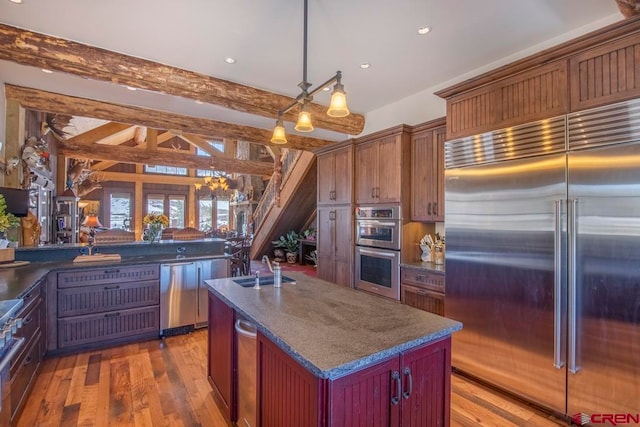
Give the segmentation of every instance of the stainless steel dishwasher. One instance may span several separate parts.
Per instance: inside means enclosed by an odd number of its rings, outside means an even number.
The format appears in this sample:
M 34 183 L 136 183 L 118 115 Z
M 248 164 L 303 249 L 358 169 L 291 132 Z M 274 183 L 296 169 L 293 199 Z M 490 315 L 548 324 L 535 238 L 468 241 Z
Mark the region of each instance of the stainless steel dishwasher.
M 257 364 L 257 335 L 255 325 L 243 318 L 238 318 L 235 325 L 235 329 L 237 337 L 237 364 L 238 386 L 238 419 L 237 423 L 239 427 L 253 427 L 257 426 L 256 408 Z
M 229 269 L 227 258 L 161 264 L 160 289 L 160 335 L 166 336 L 189 332 L 195 328 L 207 326 L 208 304 L 207 285 L 203 282 L 208 279 L 227 277 Z

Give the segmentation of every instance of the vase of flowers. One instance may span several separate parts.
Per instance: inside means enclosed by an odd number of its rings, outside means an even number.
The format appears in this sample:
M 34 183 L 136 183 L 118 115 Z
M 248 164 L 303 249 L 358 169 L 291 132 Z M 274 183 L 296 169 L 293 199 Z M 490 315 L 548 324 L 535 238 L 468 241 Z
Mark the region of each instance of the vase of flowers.
M 3 195 L 0 195 L 0 262 L 12 262 L 15 258 L 14 248 L 8 248 L 9 240 L 5 236 L 6 231 L 18 225 L 19 221 L 17 217 L 7 211 L 6 201 Z
M 169 221 L 167 216 L 163 214 L 147 214 L 143 220 L 144 224 L 147 224 L 146 240 L 152 243 L 159 241 L 162 233 L 162 228 L 169 225 Z

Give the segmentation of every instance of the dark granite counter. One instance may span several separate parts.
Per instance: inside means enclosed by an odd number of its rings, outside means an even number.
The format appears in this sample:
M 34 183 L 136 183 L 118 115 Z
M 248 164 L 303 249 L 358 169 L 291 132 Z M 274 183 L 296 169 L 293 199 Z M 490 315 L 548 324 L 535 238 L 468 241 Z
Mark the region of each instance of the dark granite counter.
M 240 314 L 256 324 L 258 330 L 270 339 L 308 370 L 318 377 L 334 379 L 403 351 L 451 334 L 462 327 L 461 323 L 401 304 L 395 301 L 340 286 L 299 273 L 286 272 L 286 276 L 296 279 L 296 283 L 283 283 L 282 287 L 264 286 L 259 290 L 244 288 L 233 282 L 233 278 L 206 280 L 211 291 Z
M 405 267 L 423 270 L 429 272 L 434 273 L 445 274 L 445 264 L 435 264 L 431 262 L 424 262 L 418 261 L 416 262 L 405 262 L 401 263 L 401 267 Z
M 36 248 L 20 248 L 16 250 L 16 260 L 29 261 L 27 265 L 15 267 L 5 267 L 0 269 L 0 301 L 20 298 L 30 291 L 38 281 L 45 278 L 49 272 L 58 270 L 99 268 L 105 266 L 179 262 L 202 259 L 208 259 L 229 256 L 224 254 L 224 239 L 204 239 L 196 241 L 163 241 L 159 243 L 138 242 L 123 244 L 99 245 L 100 253 L 117 253 L 121 255 L 121 261 L 108 261 L 73 263 L 73 259 L 79 254 L 79 248 L 87 245 L 49 245 Z M 184 249 L 179 256 L 177 252 L 178 248 Z

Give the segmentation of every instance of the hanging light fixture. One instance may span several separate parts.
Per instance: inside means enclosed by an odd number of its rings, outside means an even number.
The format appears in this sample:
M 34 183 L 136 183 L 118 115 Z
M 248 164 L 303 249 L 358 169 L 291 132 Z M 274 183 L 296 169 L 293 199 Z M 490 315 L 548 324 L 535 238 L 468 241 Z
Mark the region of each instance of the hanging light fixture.
M 295 100 L 283 110 L 278 111 L 278 116 L 271 140 L 273 144 L 287 144 L 286 133 L 282 118 L 284 114 L 290 111 L 299 104 L 301 106 L 295 130 L 299 132 L 310 132 L 314 130 L 312 123 L 312 119 L 309 107 L 314 95 L 330 85 L 335 83 L 331 97 L 330 105 L 326 113 L 332 117 L 343 117 L 348 116 L 350 112 L 347 106 L 346 94 L 344 87 L 341 83 L 341 71 L 337 71 L 335 75 L 315 89 L 309 90 L 311 85 L 307 80 L 307 44 L 308 22 L 308 0 L 304 0 L 303 62 L 303 81 L 298 85 L 302 90 Z
M 229 190 L 229 181 L 227 176 L 222 175 L 218 176 L 206 176 L 203 178 L 203 182 L 198 182 L 194 184 L 197 191 L 199 191 L 204 187 L 208 188 L 210 192 L 212 197 L 222 196 L 226 195 L 227 190 Z

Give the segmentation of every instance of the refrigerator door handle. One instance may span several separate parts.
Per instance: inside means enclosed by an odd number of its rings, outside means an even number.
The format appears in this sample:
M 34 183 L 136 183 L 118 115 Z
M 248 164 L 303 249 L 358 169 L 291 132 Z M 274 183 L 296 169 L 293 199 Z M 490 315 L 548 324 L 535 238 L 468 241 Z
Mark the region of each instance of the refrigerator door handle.
M 555 200 L 554 203 L 554 368 L 561 369 L 565 363 L 562 356 L 562 341 L 563 337 L 562 330 L 562 242 L 562 212 L 563 200 Z
M 576 360 L 577 347 L 576 343 L 577 337 L 577 315 L 576 311 L 577 305 L 576 299 L 577 295 L 576 259 L 577 237 L 577 225 L 576 223 L 578 199 L 570 199 L 568 205 L 568 232 L 570 237 L 568 244 L 568 273 L 569 271 L 568 284 L 569 291 L 568 300 L 568 369 L 570 373 L 575 374 L 579 371 Z
M 196 297 L 197 318 L 198 317 L 200 316 L 200 299 L 201 277 L 201 273 L 202 267 L 200 263 L 196 263 L 197 275 Z

